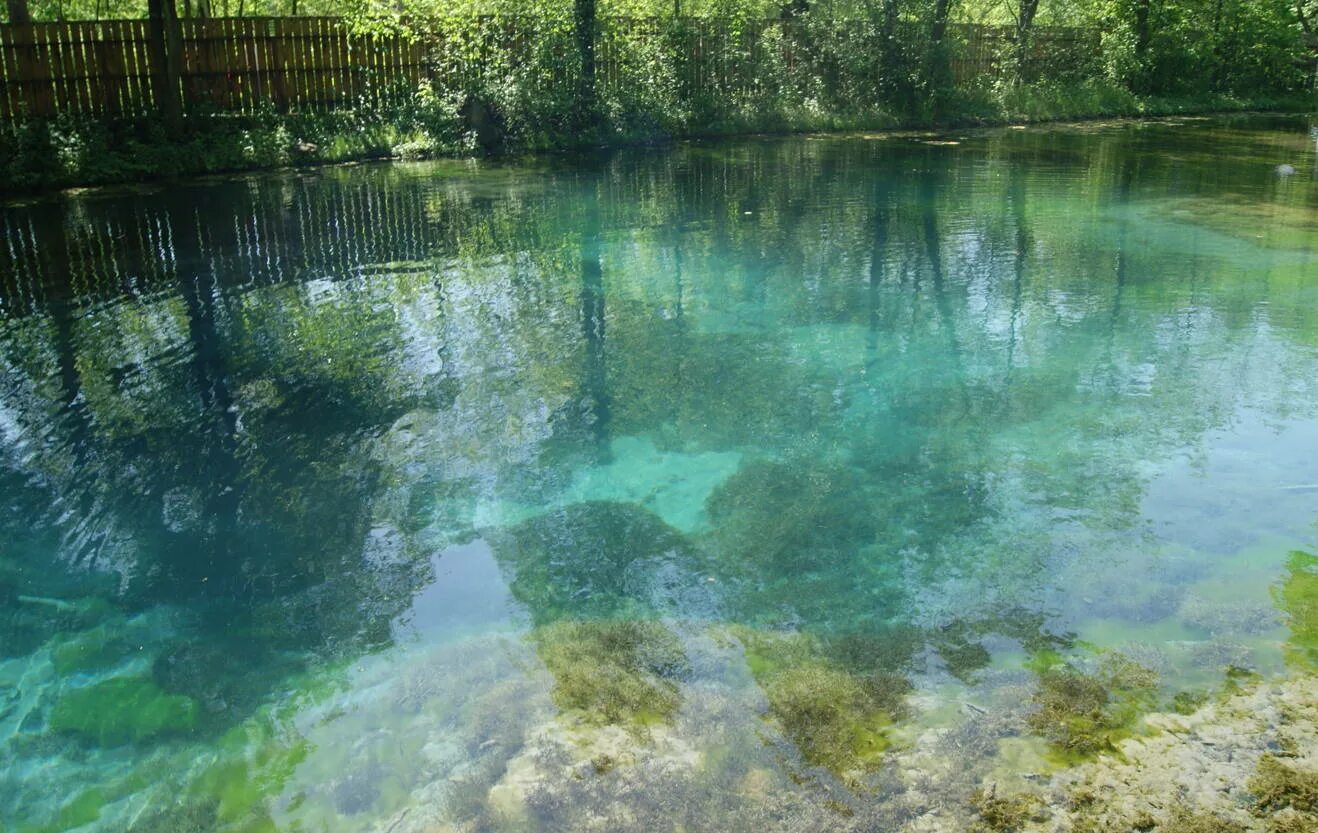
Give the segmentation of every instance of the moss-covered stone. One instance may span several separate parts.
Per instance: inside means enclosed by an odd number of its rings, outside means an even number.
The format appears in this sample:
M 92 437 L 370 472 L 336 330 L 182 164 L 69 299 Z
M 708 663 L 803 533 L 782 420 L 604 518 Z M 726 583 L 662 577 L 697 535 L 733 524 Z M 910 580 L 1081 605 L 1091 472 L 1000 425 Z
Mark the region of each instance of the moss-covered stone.
M 196 727 L 199 710 L 195 701 L 188 697 L 166 693 L 148 678 L 126 677 L 108 680 L 91 686 L 70 691 L 58 700 L 51 712 L 48 723 L 51 730 L 76 736 L 83 740 L 107 746 L 141 741 L 160 736 L 186 733 Z
M 616 620 L 581 621 L 572 619 L 537 628 L 533 636 L 541 659 L 554 678 L 552 698 L 559 708 L 573 713 L 591 724 L 637 726 L 670 719 L 682 703 L 677 681 L 689 667 L 679 639 L 661 623 L 652 621 Z

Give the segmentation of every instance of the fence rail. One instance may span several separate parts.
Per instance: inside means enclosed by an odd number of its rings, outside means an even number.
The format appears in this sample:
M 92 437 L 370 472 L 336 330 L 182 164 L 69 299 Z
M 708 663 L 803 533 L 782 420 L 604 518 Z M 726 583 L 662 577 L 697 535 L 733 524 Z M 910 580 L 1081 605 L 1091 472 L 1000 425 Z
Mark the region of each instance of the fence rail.
M 469 59 L 434 35 L 418 37 L 355 33 L 341 19 L 325 17 L 229 18 L 180 21 L 183 50 L 179 94 L 185 106 L 246 114 L 264 108 L 305 111 L 330 110 L 350 102 L 382 102 L 413 89 L 424 79 L 441 86 L 455 83 Z M 0 25 L 0 120 L 68 114 L 89 116 L 140 115 L 155 110 L 154 67 L 147 23 L 144 19 Z M 958 83 L 994 76 L 1015 35 L 1009 27 L 953 26 L 952 69 Z M 656 43 L 673 22 L 644 18 L 611 18 L 602 20 L 598 69 L 603 84 L 617 82 L 629 43 Z M 690 53 L 682 63 L 692 84 L 728 74 L 727 57 L 718 51 L 730 43 L 727 22 L 716 18 L 683 18 Z M 738 32 L 739 49 L 809 50 L 802 39 L 785 36 L 785 22 L 764 21 Z M 1040 29 L 1032 38 L 1033 50 L 1075 49 L 1087 54 L 1097 46 L 1092 32 L 1078 29 Z M 516 21 L 485 47 L 506 52 L 524 49 L 537 35 L 533 25 L 519 31 Z M 789 55 L 783 64 L 793 66 L 797 56 Z M 781 38 L 766 37 L 776 28 Z

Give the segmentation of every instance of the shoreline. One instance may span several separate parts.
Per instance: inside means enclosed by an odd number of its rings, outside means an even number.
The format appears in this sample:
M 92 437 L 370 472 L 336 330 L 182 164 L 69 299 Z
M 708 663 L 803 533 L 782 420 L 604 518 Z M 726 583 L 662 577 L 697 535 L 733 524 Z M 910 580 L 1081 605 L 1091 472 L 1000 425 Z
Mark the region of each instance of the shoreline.
M 137 169 L 99 181 L 89 175 L 84 182 L 54 182 L 27 187 L 0 184 L 0 206 L 37 202 L 54 197 L 183 184 L 254 174 L 316 170 L 363 164 L 443 160 L 503 163 L 532 158 L 566 158 L 597 153 L 725 141 L 799 137 L 824 138 L 872 138 L 937 137 L 953 132 L 1024 128 L 1081 126 L 1107 122 L 1116 124 L 1153 123 L 1182 118 L 1217 118 L 1263 116 L 1313 116 L 1318 107 L 1301 106 L 1301 99 L 1271 102 L 1264 100 L 1244 101 L 1239 108 L 1221 106 L 1226 100 L 1217 100 L 1205 106 L 1196 106 L 1196 100 L 1137 100 L 1146 110 L 1134 113 L 1121 109 L 1077 115 L 1062 112 L 1054 116 L 976 117 L 969 114 L 932 125 L 894 123 L 865 127 L 865 119 L 855 119 L 855 125 L 820 129 L 804 123 L 779 129 L 714 130 L 678 135 L 662 135 L 583 145 L 509 150 L 481 156 L 438 148 L 417 152 L 407 150 L 408 141 L 361 149 L 336 158 L 318 156 L 320 145 L 345 139 L 352 130 L 331 131 L 306 154 L 296 149 L 305 143 L 300 138 L 280 151 L 283 155 L 278 161 L 251 160 L 250 164 L 224 165 L 144 174 Z M 304 119 L 332 120 L 348 114 L 287 114 L 276 118 L 264 129 L 287 136 Z M 187 142 L 174 141 L 144 146 L 140 152 L 187 153 Z M 251 116 L 221 115 L 207 119 L 223 126 L 226 121 L 237 130 L 235 136 L 245 134 L 242 123 L 255 121 Z M 198 122 L 189 141 L 196 141 L 209 125 Z M 403 126 L 384 125 L 400 139 Z M 92 129 L 105 128 L 105 124 L 91 123 Z M 205 162 L 193 156 L 190 163 Z

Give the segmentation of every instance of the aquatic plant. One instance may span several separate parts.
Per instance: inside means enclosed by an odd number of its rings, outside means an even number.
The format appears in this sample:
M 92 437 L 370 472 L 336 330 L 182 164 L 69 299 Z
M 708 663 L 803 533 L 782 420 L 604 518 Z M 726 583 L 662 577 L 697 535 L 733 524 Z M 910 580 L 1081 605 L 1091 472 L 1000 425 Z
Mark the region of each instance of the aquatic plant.
M 958 619 L 945 625 L 932 635 L 930 641 L 944 662 L 949 673 L 964 681 L 972 681 L 975 673 L 988 665 L 992 658 L 981 640 L 990 635 L 996 635 L 1015 640 L 1036 657 L 1061 657 L 1057 652 L 1072 647 L 1073 640 L 1070 634 L 1053 634 L 1048 630 L 1046 617 L 1039 613 L 1017 608 L 1013 608 L 973 619 Z
M 1023 793 L 1007 796 L 998 796 L 995 786 L 987 790 L 979 789 L 972 794 L 970 804 L 977 817 L 968 829 L 968 833 L 1014 833 L 1023 829 L 1029 822 L 1039 820 L 1042 814 L 1043 802 L 1039 796 L 1032 793 Z
M 1037 687 L 1032 699 L 1035 710 L 1027 717 L 1027 726 L 1044 738 L 1066 759 L 1082 759 L 1113 748 L 1114 741 L 1128 733 L 1143 712 L 1152 707 L 1157 685 L 1157 674 L 1116 652 L 1102 656 L 1096 671 L 1083 671 L 1071 664 L 1036 657 Z
M 1245 833 L 1245 825 L 1212 812 L 1195 811 L 1183 805 L 1178 804 L 1169 813 L 1166 819 L 1160 823 L 1155 823 L 1157 833 Z
M 1286 577 L 1273 590 L 1274 601 L 1286 616 L 1291 635 L 1285 649 L 1288 662 L 1301 668 L 1318 669 L 1318 556 L 1299 550 L 1289 553 Z
M 1261 815 L 1290 809 L 1304 813 L 1318 814 L 1318 769 L 1304 765 L 1296 761 L 1289 762 L 1272 754 L 1265 754 L 1260 759 L 1254 776 L 1248 783 L 1248 789 L 1255 798 L 1254 811 Z M 1313 819 L 1318 822 L 1318 815 Z
M 860 671 L 849 667 L 828 654 L 826 643 L 808 634 L 773 634 L 740 628 L 738 634 L 745 647 L 748 667 L 768 698 L 768 716 L 777 722 L 808 764 L 822 767 L 840 776 L 876 768 L 890 744 L 888 733 L 895 721 L 906 714 L 905 697 L 911 689 L 909 681 L 897 674 L 880 670 Z
M 188 697 L 165 692 L 147 677 L 119 677 L 68 692 L 57 701 L 51 712 L 48 723 L 52 731 L 71 734 L 87 741 L 109 746 L 141 741 L 164 735 L 185 733 L 196 728 L 199 710 L 196 701 Z
M 541 659 L 555 679 L 551 695 L 556 705 L 591 724 L 640 727 L 653 722 L 670 720 L 682 701 L 676 682 L 689 668 L 680 640 L 660 622 L 629 620 L 560 621 L 537 629 L 532 636 Z

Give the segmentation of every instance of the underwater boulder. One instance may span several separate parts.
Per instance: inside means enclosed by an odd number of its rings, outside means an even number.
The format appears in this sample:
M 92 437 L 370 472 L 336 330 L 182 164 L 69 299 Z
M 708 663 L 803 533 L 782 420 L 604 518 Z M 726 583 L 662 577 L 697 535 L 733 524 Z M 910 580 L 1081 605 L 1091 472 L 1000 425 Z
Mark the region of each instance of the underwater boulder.
M 711 495 L 707 504 L 707 512 L 715 529 L 713 537 L 719 549 L 740 564 L 796 570 L 817 565 L 822 556 L 840 552 L 853 552 L 873 540 L 881 527 L 858 474 L 845 466 L 812 462 L 784 462 L 763 460 L 746 463 Z
M 669 565 L 690 576 L 697 565 L 698 554 L 686 537 L 640 505 L 614 502 L 585 502 L 557 509 L 506 528 L 488 530 L 484 533 L 516 599 L 526 605 L 535 623 L 543 624 L 563 618 L 606 618 L 632 611 L 652 611 L 656 604 L 656 576 L 663 576 L 666 584 L 673 581 Z

